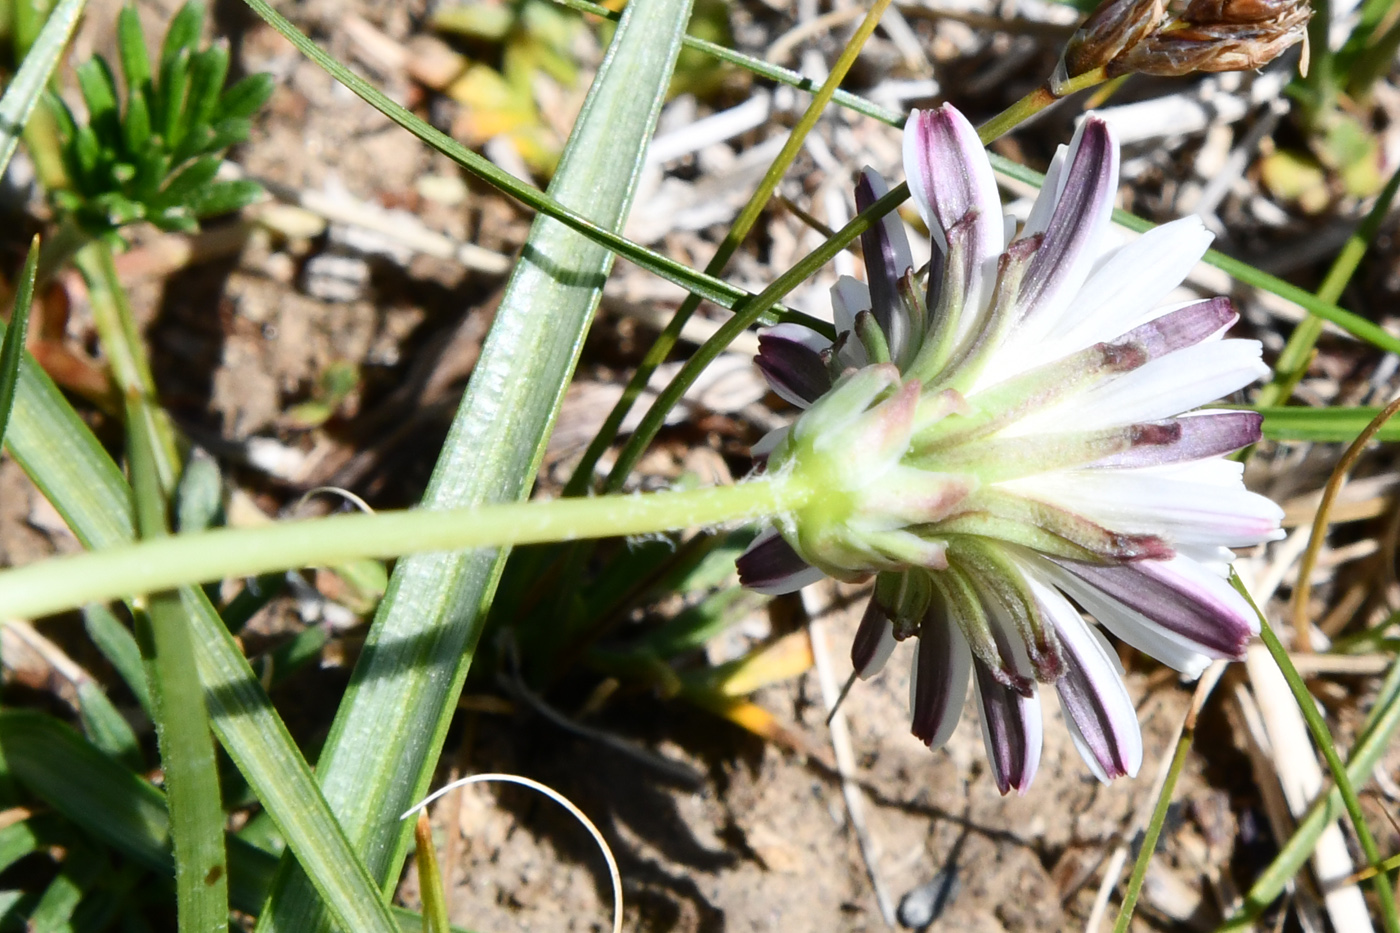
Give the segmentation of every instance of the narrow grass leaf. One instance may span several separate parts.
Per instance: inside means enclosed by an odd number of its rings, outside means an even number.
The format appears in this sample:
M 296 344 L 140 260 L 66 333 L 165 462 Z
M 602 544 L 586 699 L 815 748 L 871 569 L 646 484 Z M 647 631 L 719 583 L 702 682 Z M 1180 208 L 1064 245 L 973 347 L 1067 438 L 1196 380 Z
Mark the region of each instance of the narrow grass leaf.
M 91 604 L 83 608 L 85 628 L 89 637 L 104 657 L 115 669 L 147 714 L 150 715 L 152 706 L 148 687 L 143 671 L 140 650 L 132 633 L 104 604 Z
M 119 764 L 58 720 L 29 711 L 0 711 L 0 752 L 8 762 L 18 762 L 17 776 L 33 793 L 65 818 L 128 859 L 165 875 L 174 874 L 174 864 L 170 851 L 170 826 L 165 795 L 131 770 Z M 271 884 L 277 858 L 231 835 L 227 835 L 231 907 L 252 914 L 260 909 Z M 41 816 L 0 830 L 0 870 L 35 847 L 67 843 L 51 816 Z
M 1342 407 L 1316 408 L 1300 407 L 1261 407 L 1254 409 L 1264 414 L 1262 429 L 1264 438 L 1279 441 L 1303 441 L 1319 443 L 1350 443 L 1357 438 L 1382 410 L 1377 407 Z M 1392 420 L 1383 425 L 1375 437 L 1376 441 L 1392 442 L 1400 440 L 1400 423 Z
M 405 857 L 412 825 L 393 820 L 425 794 L 504 561 L 505 550 L 420 555 L 399 562 L 316 768 L 325 794 L 377 881 L 391 885 Z M 422 504 L 433 510 L 519 499 L 529 490 L 614 257 L 613 252 L 548 217 L 537 218 L 507 289 Z M 689 17 L 690 0 L 653 0 L 629 5 L 581 111 L 549 190 L 552 202 L 586 210 L 604 231 L 622 228 Z M 313 892 L 288 858 L 258 930 L 310 931 L 324 928 L 325 918 Z
M 190 628 L 177 593 L 167 591 L 150 595 L 145 613 L 138 612 L 138 624 L 148 624 L 150 635 L 146 667 L 151 694 L 155 699 L 155 718 L 174 847 L 178 923 L 182 933 L 224 930 L 228 924 L 227 864 L 223 843 L 224 812 L 206 706 L 198 674 Z M 149 400 L 132 396 L 127 403 L 128 454 L 139 529 L 143 539 L 168 537 L 168 498 L 162 477 L 178 470 L 178 464 L 161 464 L 162 446 Z
M 0 177 L 4 174 L 22 133 L 52 73 L 56 67 L 87 0 L 62 0 L 51 13 L 14 77 L 0 99 Z
M 3 442 L 14 404 L 16 386 L 19 378 L 20 366 L 25 354 L 25 345 L 39 256 L 39 238 L 37 234 L 32 240 L 24 268 L 21 273 L 11 317 L 11 323 L 0 346 L 0 442 Z

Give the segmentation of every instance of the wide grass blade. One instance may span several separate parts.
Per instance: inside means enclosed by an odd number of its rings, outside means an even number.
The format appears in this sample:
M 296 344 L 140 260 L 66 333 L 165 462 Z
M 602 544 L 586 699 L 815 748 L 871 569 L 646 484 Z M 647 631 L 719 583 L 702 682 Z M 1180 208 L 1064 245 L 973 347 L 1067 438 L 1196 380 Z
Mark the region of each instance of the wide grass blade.
M 405 856 L 412 823 L 396 821 L 426 790 L 504 562 L 504 550 L 415 556 L 399 562 L 317 766 L 326 796 L 378 882 L 391 887 Z M 550 218 L 538 217 L 505 294 L 422 504 L 439 509 L 517 500 L 527 495 L 614 257 L 613 252 Z M 689 17 L 690 0 L 651 0 L 629 5 L 588 96 L 550 187 L 549 200 L 587 214 L 606 232 L 622 228 Z M 258 929 L 304 932 L 324 928 L 325 917 L 314 892 L 288 859 Z
M 56 67 L 87 0 L 62 0 L 51 13 L 14 77 L 0 99 L 0 175 L 4 174 L 22 133 L 52 73 Z

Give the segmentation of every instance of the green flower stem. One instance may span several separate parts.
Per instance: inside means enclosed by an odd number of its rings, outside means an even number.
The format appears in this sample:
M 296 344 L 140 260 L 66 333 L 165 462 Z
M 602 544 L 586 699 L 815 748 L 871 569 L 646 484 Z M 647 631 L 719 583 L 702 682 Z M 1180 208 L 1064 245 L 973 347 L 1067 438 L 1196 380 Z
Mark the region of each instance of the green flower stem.
M 0 617 L 36 617 L 133 594 L 157 592 L 183 585 L 295 568 L 436 551 L 452 551 L 600 537 L 654 534 L 668 530 L 761 520 L 801 508 L 815 493 L 807 478 L 792 473 L 786 477 L 764 478 L 733 486 L 629 496 L 528 502 L 441 511 L 418 510 L 278 523 L 249 529 L 227 529 L 175 536 L 45 561 L 0 573 Z
M 979 134 L 985 144 L 1001 136 L 1031 117 L 1072 93 L 1100 84 L 1108 78 L 1103 67 L 1100 67 L 1074 77 L 1054 89 L 1049 82 L 1034 90 L 980 127 Z
M 875 0 L 831 70 L 748 201 L 742 209 L 704 270 L 706 275 L 719 276 L 761 215 L 778 183 L 786 172 L 880 20 L 891 0 Z M 690 293 L 671 318 L 632 375 L 622 395 L 591 442 L 565 488 L 564 496 L 581 496 L 587 489 L 598 461 L 614 440 L 623 421 L 655 370 L 667 357 L 678 341 L 683 327 L 702 302 L 698 295 Z M 629 471 L 619 466 L 610 473 L 606 487 L 610 491 L 619 491 Z
M 1288 653 L 1246 590 L 1232 572 L 1232 580 L 1259 616 L 1263 642 L 1284 676 L 1315 741 L 1322 752 L 1336 783 L 1335 793 L 1339 794 L 1349 816 L 1368 864 L 1373 867 L 1382 865 L 1383 857 L 1367 824 L 1351 775 L 1338 754 L 1327 726 L 1304 682 L 1289 658 Z M 1381 871 L 1371 879 L 1387 933 L 1400 933 L 1400 916 L 1397 912 L 1394 894 L 1386 873 Z
M 1340 250 L 1316 294 L 1319 300 L 1332 305 L 1339 299 L 1380 228 L 1400 187 L 1400 169 L 1396 170 L 1377 199 L 1371 210 Z M 1286 400 L 1306 372 L 1323 325 L 1323 318 L 1311 314 L 1295 327 L 1277 361 L 1271 382 L 1261 390 L 1257 403 L 1260 407 L 1277 405 Z

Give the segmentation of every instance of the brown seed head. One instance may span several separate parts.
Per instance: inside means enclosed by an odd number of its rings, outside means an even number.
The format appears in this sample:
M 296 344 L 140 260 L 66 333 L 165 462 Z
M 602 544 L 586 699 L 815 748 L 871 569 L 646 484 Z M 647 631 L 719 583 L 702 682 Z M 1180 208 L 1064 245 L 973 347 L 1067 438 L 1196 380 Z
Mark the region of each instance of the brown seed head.
M 1133 73 L 1167 76 L 1177 76 L 1195 72 L 1212 72 L 1252 70 L 1263 66 L 1303 38 L 1312 9 L 1302 0 L 1194 0 L 1182 15 L 1117 56 L 1106 68 L 1110 76 Z
M 1073 77 L 1107 64 L 1122 52 L 1138 43 L 1161 23 L 1165 15 L 1164 0 L 1104 0 L 1079 28 L 1066 45 L 1062 58 L 1066 77 Z

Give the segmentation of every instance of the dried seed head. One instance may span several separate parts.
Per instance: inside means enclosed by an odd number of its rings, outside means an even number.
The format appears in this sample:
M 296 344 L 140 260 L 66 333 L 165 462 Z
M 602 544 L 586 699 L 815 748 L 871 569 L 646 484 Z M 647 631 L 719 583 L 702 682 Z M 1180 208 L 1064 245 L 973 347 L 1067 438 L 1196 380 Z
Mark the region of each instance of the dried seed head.
M 1192 0 L 1183 13 L 1133 46 L 1127 48 L 1107 65 L 1108 76 L 1137 73 L 1165 76 L 1179 76 L 1194 72 L 1213 72 L 1249 70 L 1261 67 L 1304 38 L 1306 26 L 1311 16 L 1311 8 L 1302 0 Z
M 1105 0 L 1085 21 L 1067 43 L 1062 58 L 1065 77 L 1073 77 L 1107 64 L 1123 52 L 1139 43 L 1161 23 L 1165 15 L 1164 0 Z

